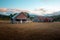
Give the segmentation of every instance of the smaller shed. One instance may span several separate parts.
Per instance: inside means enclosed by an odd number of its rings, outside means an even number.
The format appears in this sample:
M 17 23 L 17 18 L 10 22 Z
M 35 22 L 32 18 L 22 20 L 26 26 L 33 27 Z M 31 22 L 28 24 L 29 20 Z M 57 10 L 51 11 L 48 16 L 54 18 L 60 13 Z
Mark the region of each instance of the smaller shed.
M 33 22 L 44 22 L 45 17 L 41 16 L 36 16 L 35 18 L 34 16 Z

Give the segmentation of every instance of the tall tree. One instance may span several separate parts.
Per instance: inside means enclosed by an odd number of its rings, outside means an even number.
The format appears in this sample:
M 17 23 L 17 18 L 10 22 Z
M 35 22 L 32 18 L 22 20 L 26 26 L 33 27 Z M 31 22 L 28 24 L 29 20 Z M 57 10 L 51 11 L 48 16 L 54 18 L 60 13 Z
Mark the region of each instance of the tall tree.
M 25 14 L 27 17 L 28 19 L 30 17 L 29 13 L 25 12 Z
M 11 14 L 10 13 L 10 18 L 12 25 L 13 23 L 13 18 L 12 20 L 13 15 Z

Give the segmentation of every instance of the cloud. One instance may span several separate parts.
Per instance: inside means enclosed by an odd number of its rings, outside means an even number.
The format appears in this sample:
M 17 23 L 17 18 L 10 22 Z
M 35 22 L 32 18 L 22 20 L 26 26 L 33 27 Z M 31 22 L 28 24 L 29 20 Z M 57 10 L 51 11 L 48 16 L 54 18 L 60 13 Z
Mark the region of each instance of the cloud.
M 13 9 L 4 8 L 0 8 L 0 12 L 10 12 L 8 11 L 16 13 L 17 11 L 17 13 L 22 12 L 28 12 L 34 14 L 40 15 L 51 14 L 55 12 L 56 12 L 60 11 L 60 7 L 56 6 L 53 7 L 51 6 L 48 7 L 49 6 L 43 7 L 42 7 L 34 9 L 34 10 L 22 9 L 17 8 Z
M 52 14 L 52 13 L 60 11 L 60 6 L 45 6 L 38 8 L 32 11 L 34 13 L 40 15 L 48 14 Z
M 7 8 L 0 8 L 0 12 L 7 12 Z
M 46 12 L 46 10 L 42 8 L 38 8 L 40 9 L 30 10 L 31 13 L 38 15 L 44 15 Z

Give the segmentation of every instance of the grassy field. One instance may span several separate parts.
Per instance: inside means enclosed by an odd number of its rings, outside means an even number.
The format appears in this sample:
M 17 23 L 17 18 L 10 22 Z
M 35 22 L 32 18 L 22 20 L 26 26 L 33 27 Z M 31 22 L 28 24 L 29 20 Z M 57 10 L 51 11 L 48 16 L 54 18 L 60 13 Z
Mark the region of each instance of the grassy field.
M 60 40 L 60 22 L 53 22 L 47 23 L 49 22 L 41 23 L 43 22 L 39 23 L 33 23 L 19 24 L 10 24 L 9 22 L 5 21 L 0 21 L 0 40 Z

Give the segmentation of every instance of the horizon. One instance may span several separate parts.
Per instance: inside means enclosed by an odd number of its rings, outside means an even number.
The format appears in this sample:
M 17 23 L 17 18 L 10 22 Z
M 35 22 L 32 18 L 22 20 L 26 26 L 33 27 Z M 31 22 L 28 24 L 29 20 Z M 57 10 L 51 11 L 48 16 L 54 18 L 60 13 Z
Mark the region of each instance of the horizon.
M 26 11 L 29 11 L 38 15 L 43 15 L 43 14 L 52 14 L 54 12 L 60 11 L 60 5 L 59 5 L 60 4 L 60 0 L 0 0 L 0 9 L 3 8 L 5 10 L 4 8 L 7 8 L 7 9 L 20 9 L 20 10 L 26 10 Z M 42 10 L 41 10 L 42 9 Z M 0 10 L 1 11 L 1 10 Z M 44 12 L 45 11 L 45 12 Z

